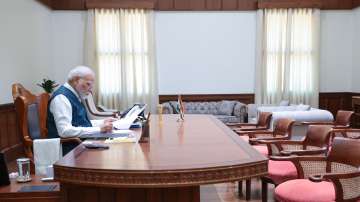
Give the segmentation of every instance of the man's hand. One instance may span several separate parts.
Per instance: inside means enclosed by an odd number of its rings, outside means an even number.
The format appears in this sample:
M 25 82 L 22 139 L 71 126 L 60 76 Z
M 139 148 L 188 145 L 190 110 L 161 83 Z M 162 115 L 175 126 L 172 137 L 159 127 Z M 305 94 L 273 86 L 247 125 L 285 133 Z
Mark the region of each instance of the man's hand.
M 106 119 L 105 119 L 103 123 L 100 127 L 100 131 L 103 133 L 110 132 L 112 132 L 113 124 L 111 123 L 115 121 L 118 119 L 112 118 L 108 118 Z

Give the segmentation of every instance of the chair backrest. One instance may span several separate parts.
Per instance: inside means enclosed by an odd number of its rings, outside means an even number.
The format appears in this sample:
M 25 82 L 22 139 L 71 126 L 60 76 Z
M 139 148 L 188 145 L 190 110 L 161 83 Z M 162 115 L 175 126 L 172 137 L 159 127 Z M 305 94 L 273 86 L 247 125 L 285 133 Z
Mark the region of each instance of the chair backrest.
M 90 119 L 95 119 L 92 117 L 96 116 L 97 109 L 94 101 L 93 95 L 90 93 L 85 97 L 83 98 L 83 102 L 85 106 L 85 108 L 87 112 L 88 117 L 90 117 Z
M 292 125 L 296 122 L 293 119 L 283 118 L 280 119 L 279 118 L 275 124 L 274 133 L 274 135 L 279 136 L 277 135 L 284 136 L 288 136 L 290 139 L 292 134 Z
M 320 147 L 321 148 L 326 146 L 327 148 L 329 145 L 329 143 L 331 135 L 331 131 L 332 127 L 328 125 L 310 125 L 308 128 L 304 141 L 304 145 L 305 147 L 308 146 Z
M 31 158 L 33 157 L 32 148 L 32 140 L 42 138 L 47 138 L 46 118 L 47 120 L 47 110 L 49 98 L 49 94 L 43 93 L 38 96 L 32 97 L 33 96 L 26 97 L 21 95 L 16 98 L 15 103 L 15 108 L 19 123 L 19 128 L 22 135 L 23 140 L 25 148 L 25 152 L 28 157 Z
M 360 141 L 352 139 L 346 138 L 335 137 L 333 143 L 332 142 L 332 147 L 329 153 L 328 158 L 328 162 L 333 162 L 350 165 L 355 167 L 359 167 L 360 165 Z
M 29 91 L 25 88 L 24 88 L 22 84 L 18 83 L 14 83 L 13 85 L 12 83 L 12 95 L 14 103 L 15 101 L 18 96 L 23 96 L 28 99 L 35 99 L 36 96 Z
M 350 126 L 350 124 L 351 118 L 354 113 L 355 112 L 351 111 L 339 110 L 337 113 L 335 120 L 335 123 L 333 124 L 337 125 L 346 126 Z
M 267 129 L 271 128 L 270 127 L 270 125 L 272 114 L 271 112 L 260 112 L 259 115 L 258 124 L 257 122 L 258 127 L 265 127 Z

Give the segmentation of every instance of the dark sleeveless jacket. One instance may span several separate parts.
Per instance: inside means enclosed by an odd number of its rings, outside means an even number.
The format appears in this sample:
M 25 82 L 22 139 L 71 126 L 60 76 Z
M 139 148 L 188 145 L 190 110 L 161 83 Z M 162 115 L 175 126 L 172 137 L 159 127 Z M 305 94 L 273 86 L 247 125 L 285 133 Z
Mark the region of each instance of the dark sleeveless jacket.
M 92 126 L 90 121 L 87 116 L 85 107 L 84 106 L 79 100 L 77 96 L 70 90 L 67 88 L 63 86 L 62 86 L 54 92 L 51 97 L 49 101 L 49 105 L 47 106 L 50 106 L 51 101 L 57 96 L 61 94 L 62 95 L 63 95 L 70 101 L 72 109 L 72 122 L 71 124 L 76 127 L 90 127 Z M 56 126 L 53 114 L 50 111 L 50 107 L 48 107 L 47 125 L 48 133 L 48 137 L 51 138 L 59 138 L 59 135 Z

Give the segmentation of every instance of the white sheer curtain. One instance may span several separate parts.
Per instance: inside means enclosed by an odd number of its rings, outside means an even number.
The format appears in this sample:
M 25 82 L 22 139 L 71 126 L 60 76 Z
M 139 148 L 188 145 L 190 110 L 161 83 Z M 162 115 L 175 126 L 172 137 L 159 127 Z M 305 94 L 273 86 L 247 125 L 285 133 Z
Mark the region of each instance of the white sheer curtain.
M 315 107 L 318 107 L 319 65 L 319 25 L 320 11 L 316 9 L 267 9 L 258 11 L 257 38 L 257 48 L 256 87 L 256 102 L 271 104 L 278 103 L 282 100 L 288 100 L 292 103 L 300 103 L 309 104 Z
M 154 41 L 153 20 L 153 11 L 140 9 L 97 9 L 88 11 L 88 20 L 86 32 L 86 63 L 94 68 L 97 74 L 97 83 L 96 90 L 98 104 L 101 104 L 111 108 L 124 109 L 136 103 L 146 103 L 151 111 L 155 111 L 158 102 L 157 83 L 157 75 L 155 61 Z

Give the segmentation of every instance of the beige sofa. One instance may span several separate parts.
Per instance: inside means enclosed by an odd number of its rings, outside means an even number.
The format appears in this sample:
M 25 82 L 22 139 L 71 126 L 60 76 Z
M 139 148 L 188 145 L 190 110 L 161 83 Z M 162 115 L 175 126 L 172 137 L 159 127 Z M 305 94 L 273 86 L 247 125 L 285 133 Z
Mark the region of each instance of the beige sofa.
M 223 101 L 205 102 L 184 102 L 185 114 L 212 114 L 220 120 L 225 123 L 232 123 L 245 122 L 247 119 L 247 109 L 246 105 L 238 101 L 222 100 Z M 164 114 L 174 114 L 178 113 L 178 103 L 175 101 L 170 101 L 162 103 L 163 111 Z

